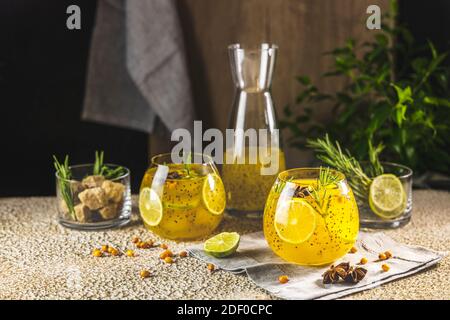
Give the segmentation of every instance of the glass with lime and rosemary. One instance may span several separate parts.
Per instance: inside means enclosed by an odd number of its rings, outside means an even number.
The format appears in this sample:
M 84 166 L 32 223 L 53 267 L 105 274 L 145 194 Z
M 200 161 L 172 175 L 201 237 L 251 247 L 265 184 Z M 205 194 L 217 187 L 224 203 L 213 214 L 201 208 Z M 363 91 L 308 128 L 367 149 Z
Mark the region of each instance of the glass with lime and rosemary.
M 381 162 L 378 158 L 382 148 L 369 150 L 368 155 L 369 161 L 359 161 L 346 150 L 342 150 L 340 145 L 336 140 L 333 144 L 327 135 L 322 139 L 310 140 L 307 145 L 315 150 L 318 158 L 326 164 L 340 171 L 345 174 L 354 193 L 359 208 L 360 216 L 360 223 L 362 228 L 396 228 L 405 225 L 410 221 L 412 212 L 412 195 L 413 171 L 409 168 L 403 165 L 387 162 Z
M 203 155 L 201 163 L 191 163 L 190 159 L 181 163 L 173 163 L 171 159 L 171 153 L 154 156 L 151 160 L 151 165 L 144 175 L 141 185 L 139 199 L 139 207 L 141 216 L 145 225 L 149 230 L 162 237 L 175 240 L 184 240 L 201 238 L 210 234 L 221 222 L 226 203 L 225 190 L 217 169 L 210 157 Z
M 305 265 L 322 265 L 331 263 L 346 254 L 354 244 L 358 235 L 359 223 L 358 208 L 352 191 L 342 173 L 328 168 L 303 168 L 301 169 L 293 169 L 281 172 L 271 190 L 265 206 L 263 227 L 266 240 L 274 252 L 282 258 L 290 262 Z

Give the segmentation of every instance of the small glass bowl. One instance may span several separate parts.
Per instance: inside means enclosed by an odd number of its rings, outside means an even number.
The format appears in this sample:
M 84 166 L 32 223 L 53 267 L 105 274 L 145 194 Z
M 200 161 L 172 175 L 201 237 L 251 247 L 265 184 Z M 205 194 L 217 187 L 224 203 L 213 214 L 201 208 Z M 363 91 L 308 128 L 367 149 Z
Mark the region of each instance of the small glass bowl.
M 391 219 L 383 219 L 373 212 L 368 202 L 366 199 L 362 200 L 357 197 L 357 201 L 360 215 L 360 224 L 361 228 L 384 229 L 388 229 L 397 228 L 405 225 L 410 221 L 412 213 L 412 207 L 413 203 L 412 196 L 413 172 L 411 168 L 399 164 L 386 162 L 382 162 L 385 174 L 393 174 L 398 177 L 402 184 L 406 197 L 406 205 L 404 211 L 395 218 Z
M 56 184 L 57 208 L 59 215 L 59 222 L 66 227 L 81 230 L 95 230 L 104 229 L 122 226 L 130 222 L 132 205 L 131 201 L 130 178 L 130 169 L 123 167 L 126 172 L 122 175 L 113 179 L 106 179 L 101 176 L 96 176 L 92 175 L 94 164 L 83 164 L 69 167 L 73 178 L 69 180 L 62 178 L 56 172 Z M 111 169 L 115 169 L 120 166 L 113 164 L 105 164 Z

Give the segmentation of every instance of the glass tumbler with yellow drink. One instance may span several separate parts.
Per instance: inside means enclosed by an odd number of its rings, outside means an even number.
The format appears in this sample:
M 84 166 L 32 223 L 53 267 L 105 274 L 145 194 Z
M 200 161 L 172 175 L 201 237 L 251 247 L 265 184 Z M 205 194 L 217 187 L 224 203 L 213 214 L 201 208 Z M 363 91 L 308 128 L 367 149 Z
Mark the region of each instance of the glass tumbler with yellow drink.
M 264 235 L 271 249 L 282 258 L 290 262 L 305 265 L 322 265 L 330 263 L 346 254 L 356 242 L 359 226 L 358 208 L 353 193 L 348 184 L 344 175 L 337 171 L 326 168 L 305 168 L 303 169 L 292 169 L 280 173 L 269 194 L 264 213 Z
M 175 240 L 185 240 L 205 237 L 215 230 L 221 221 L 226 204 L 224 187 L 216 167 L 211 158 L 205 155 L 198 155 L 204 160 L 200 163 L 193 163 L 188 159 L 181 163 L 172 163 L 171 153 L 154 156 L 151 160 L 151 165 L 144 175 L 141 185 L 139 199 L 139 208 L 142 219 L 146 227 L 153 232 L 162 237 Z

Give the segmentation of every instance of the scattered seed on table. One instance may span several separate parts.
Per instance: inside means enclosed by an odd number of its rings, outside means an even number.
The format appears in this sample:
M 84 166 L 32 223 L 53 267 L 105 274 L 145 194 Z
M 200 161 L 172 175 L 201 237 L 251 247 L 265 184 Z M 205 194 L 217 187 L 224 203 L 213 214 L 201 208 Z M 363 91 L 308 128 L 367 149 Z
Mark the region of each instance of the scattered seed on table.
M 173 259 L 169 256 L 168 256 L 164 258 L 164 262 L 169 264 L 173 263 Z
M 136 243 L 136 247 L 142 249 L 144 247 L 145 243 L 146 242 L 140 241 Z
M 159 257 L 161 258 L 159 259 L 165 259 L 167 257 L 172 257 L 173 255 L 173 254 L 170 250 L 166 250 L 162 252 Z
M 99 249 L 95 249 L 92 251 L 92 255 L 95 257 L 101 257 L 102 255 L 102 251 Z
M 140 242 L 140 238 L 138 237 L 134 237 L 132 240 L 132 242 L 136 244 Z
M 284 284 L 288 282 L 289 280 L 288 276 L 286 275 L 281 275 L 280 277 L 279 275 L 278 281 L 282 284 Z
M 152 244 L 149 242 L 143 242 L 141 248 L 144 249 L 148 249 L 152 247 Z
M 150 272 L 147 270 L 144 270 L 140 271 L 140 274 L 141 278 L 148 278 L 150 276 Z
M 179 254 L 180 257 L 187 257 L 188 254 L 187 251 L 181 251 Z
M 386 260 L 387 258 L 385 254 L 386 253 L 380 253 L 378 257 L 380 261 L 381 260 Z
M 385 272 L 389 271 L 390 267 L 388 264 L 384 264 L 381 266 L 383 271 Z

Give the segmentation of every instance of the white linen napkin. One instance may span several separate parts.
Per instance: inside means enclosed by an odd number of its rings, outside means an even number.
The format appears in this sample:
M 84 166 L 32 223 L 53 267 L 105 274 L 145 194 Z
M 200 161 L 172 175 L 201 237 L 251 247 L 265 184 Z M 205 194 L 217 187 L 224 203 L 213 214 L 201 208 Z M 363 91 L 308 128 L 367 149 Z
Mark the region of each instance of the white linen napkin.
M 438 263 L 447 254 L 416 246 L 409 246 L 397 242 L 382 233 L 360 232 L 356 245 L 358 250 L 355 254 L 350 253 L 333 263 L 348 262 L 352 265 L 356 265 L 362 257 L 367 257 L 368 263 L 362 267 L 368 270 L 364 279 L 357 284 L 339 283 L 325 286 L 322 282 L 322 275 L 330 266 L 316 267 L 300 266 L 286 262 L 274 254 L 268 246 L 261 231 L 242 236 L 240 244 L 236 253 L 229 257 L 220 259 L 209 256 L 203 250 L 203 243 L 188 248 L 191 255 L 208 263 L 212 263 L 221 269 L 235 273 L 245 272 L 255 284 L 276 296 L 285 299 L 336 299 L 350 294 L 369 289 L 400 278 L 411 275 Z M 394 256 L 386 261 L 375 262 L 378 258 L 378 254 L 389 250 Z M 278 280 L 279 275 L 285 275 L 289 276 L 289 282 L 281 285 Z M 389 271 L 385 272 L 380 268 L 383 263 L 387 263 L 390 267 Z

